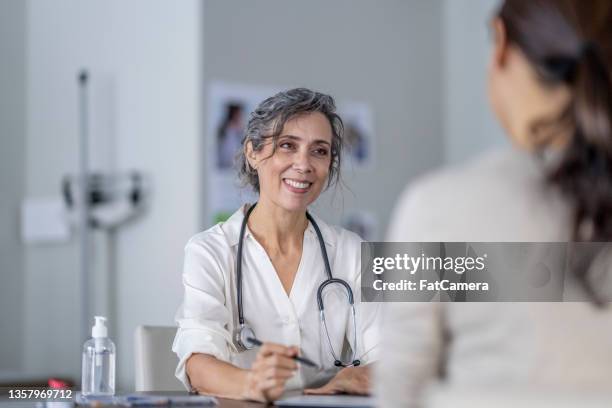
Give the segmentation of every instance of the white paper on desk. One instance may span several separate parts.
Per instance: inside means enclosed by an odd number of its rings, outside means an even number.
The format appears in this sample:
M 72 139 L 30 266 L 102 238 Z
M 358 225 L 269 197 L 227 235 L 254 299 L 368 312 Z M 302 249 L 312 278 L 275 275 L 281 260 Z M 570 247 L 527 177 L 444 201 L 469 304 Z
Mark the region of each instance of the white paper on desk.
M 27 244 L 38 243 L 51 243 L 66 242 L 70 237 L 70 230 L 63 201 L 60 197 L 47 197 L 43 198 L 30 198 L 23 200 L 21 208 L 21 231 L 22 241 Z
M 288 407 L 318 407 L 341 408 L 371 408 L 375 407 L 375 401 L 373 397 L 346 395 L 301 395 L 297 396 L 289 397 L 274 401 L 274 405 Z

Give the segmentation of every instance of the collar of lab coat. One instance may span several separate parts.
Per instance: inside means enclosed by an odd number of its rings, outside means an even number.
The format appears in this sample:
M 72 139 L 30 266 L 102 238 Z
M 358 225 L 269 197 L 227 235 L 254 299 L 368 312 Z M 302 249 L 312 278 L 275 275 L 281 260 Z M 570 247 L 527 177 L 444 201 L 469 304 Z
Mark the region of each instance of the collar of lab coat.
M 250 204 L 246 204 L 239 209 L 228 219 L 221 225 L 221 227 L 228 240 L 228 243 L 232 246 L 238 245 L 241 225 L 244 218 L 244 210 L 250 206 Z M 326 244 L 330 246 L 335 246 L 336 242 L 336 236 L 328 225 L 318 217 L 315 216 L 311 213 L 310 215 L 314 218 L 321 231 L 321 233 Z M 310 234 L 317 240 L 316 232 L 311 222 L 309 222 L 306 230 L 306 234 Z M 247 226 L 245 233 L 245 238 L 251 235 L 250 231 Z

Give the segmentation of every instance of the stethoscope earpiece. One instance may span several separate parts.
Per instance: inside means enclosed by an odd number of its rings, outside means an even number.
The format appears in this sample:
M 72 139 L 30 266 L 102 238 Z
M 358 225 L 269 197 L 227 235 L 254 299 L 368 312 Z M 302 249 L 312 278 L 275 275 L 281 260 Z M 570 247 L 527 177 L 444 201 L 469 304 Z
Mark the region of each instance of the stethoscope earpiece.
M 360 360 L 356 359 L 357 360 L 353 360 L 351 364 L 344 364 L 339 360 L 335 360 L 334 362 L 334 366 L 339 367 L 356 367 L 361 365 Z

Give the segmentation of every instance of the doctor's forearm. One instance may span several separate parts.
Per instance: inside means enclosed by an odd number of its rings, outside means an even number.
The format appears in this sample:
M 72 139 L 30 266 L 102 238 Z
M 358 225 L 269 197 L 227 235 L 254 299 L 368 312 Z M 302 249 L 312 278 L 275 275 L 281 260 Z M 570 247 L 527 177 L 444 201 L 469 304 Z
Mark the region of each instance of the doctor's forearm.
M 186 361 L 186 371 L 191 383 L 192 387 L 199 393 L 235 399 L 242 399 L 246 398 L 247 378 L 248 370 L 239 368 L 229 363 L 219 360 L 212 355 L 204 354 L 194 354 Z

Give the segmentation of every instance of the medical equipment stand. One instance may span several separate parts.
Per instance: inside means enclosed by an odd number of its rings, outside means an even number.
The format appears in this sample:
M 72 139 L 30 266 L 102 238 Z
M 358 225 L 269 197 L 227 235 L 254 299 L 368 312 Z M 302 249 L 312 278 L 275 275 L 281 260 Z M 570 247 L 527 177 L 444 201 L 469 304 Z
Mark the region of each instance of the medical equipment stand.
M 77 206 L 78 216 L 78 228 L 80 240 L 80 277 L 81 329 L 82 339 L 88 339 L 88 332 L 90 315 L 89 306 L 90 270 L 89 262 L 90 258 L 90 238 L 88 221 L 89 217 L 88 182 L 89 161 L 88 152 L 89 147 L 88 132 L 88 102 L 87 87 L 88 75 L 87 71 L 83 70 L 79 73 L 78 79 L 79 89 L 79 145 L 78 192 L 79 202 Z

